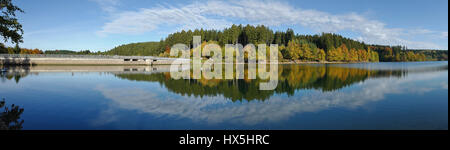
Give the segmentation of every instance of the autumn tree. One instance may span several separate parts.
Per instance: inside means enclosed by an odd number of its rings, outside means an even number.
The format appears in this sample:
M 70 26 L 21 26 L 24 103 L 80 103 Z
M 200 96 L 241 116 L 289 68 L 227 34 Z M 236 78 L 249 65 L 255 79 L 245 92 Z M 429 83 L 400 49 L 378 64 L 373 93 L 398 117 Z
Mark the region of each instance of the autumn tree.
M 291 41 L 289 42 L 288 43 L 287 48 L 286 48 L 289 54 L 290 58 L 290 59 L 294 60 L 298 60 L 300 57 L 301 56 L 302 56 L 299 43 L 298 43 L 295 41 Z
M 176 32 L 177 33 L 170 34 L 159 42 L 135 43 L 119 46 L 105 53 L 113 55 L 139 55 L 168 56 L 171 47 L 175 44 L 181 43 L 185 44 L 192 49 L 193 45 L 192 41 L 194 36 L 202 36 L 201 43 L 212 42 L 216 43 L 223 48 L 227 44 L 241 44 L 245 47 L 248 43 L 256 45 L 261 44 L 278 44 L 279 50 L 280 58 L 287 60 L 316 61 L 363 62 L 392 61 L 444 60 L 448 60 L 448 53 L 439 51 L 413 51 L 409 54 L 406 46 L 368 45 L 363 42 L 358 41 L 332 33 L 324 33 L 313 35 L 297 35 L 291 28 L 284 31 L 274 31 L 263 25 L 254 26 L 250 25 L 233 25 L 223 30 L 211 30 L 199 29 Z

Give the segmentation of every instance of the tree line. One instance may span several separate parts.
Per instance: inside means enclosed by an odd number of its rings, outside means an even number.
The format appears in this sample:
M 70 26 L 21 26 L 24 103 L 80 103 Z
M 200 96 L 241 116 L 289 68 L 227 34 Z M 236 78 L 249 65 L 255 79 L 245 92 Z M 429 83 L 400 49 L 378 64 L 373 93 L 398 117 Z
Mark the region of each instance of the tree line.
M 5 47 L 5 45 L 1 43 L 0 44 L 0 54 L 43 54 L 45 53 L 41 50 L 37 49 L 33 49 L 21 48 L 17 45 L 14 47 Z
M 36 49 L 21 48 L 17 45 L 14 47 L 6 47 L 4 44 L 0 43 L 0 54 L 51 54 L 70 55 L 107 55 L 103 52 L 99 52 L 101 51 L 96 52 L 92 52 L 89 50 L 74 51 L 72 50 L 44 50 L 46 51 L 34 48 Z
M 104 52 L 104 54 L 109 55 L 120 55 L 139 56 L 155 56 L 160 54 L 161 52 L 158 51 L 160 44 L 160 42 L 144 42 L 142 43 L 134 43 L 123 45 L 121 45 L 112 49 L 108 51 Z
M 280 59 L 288 61 L 311 61 L 348 62 L 366 62 L 389 61 L 419 61 L 442 60 L 448 60 L 448 51 L 436 50 L 409 50 L 404 46 L 371 45 L 336 34 L 330 33 L 324 33 L 313 35 L 304 35 L 296 34 L 291 28 L 284 31 L 274 31 L 263 25 L 254 26 L 250 25 L 234 25 L 221 31 L 217 30 L 207 30 L 201 29 L 182 31 L 170 34 L 159 42 L 134 43 L 120 46 L 106 52 L 107 55 L 132 55 L 143 56 L 147 55 L 156 56 L 169 57 L 171 45 L 182 43 L 193 48 L 193 36 L 202 36 L 202 45 L 213 43 L 220 45 L 224 49 L 224 44 L 240 44 L 244 45 L 251 44 L 279 44 L 279 53 Z
M 411 61 L 439 61 L 448 60 L 448 51 L 446 50 L 412 50 L 408 49 L 404 46 L 390 46 L 376 45 L 372 45 L 368 47 L 378 52 L 380 56 L 379 56 L 381 60 L 390 62 Z
M 103 53 L 99 51 L 97 52 L 92 52 L 89 50 L 74 51 L 72 50 L 47 50 L 43 53 L 46 54 L 53 54 L 70 55 L 99 55 L 103 54 Z

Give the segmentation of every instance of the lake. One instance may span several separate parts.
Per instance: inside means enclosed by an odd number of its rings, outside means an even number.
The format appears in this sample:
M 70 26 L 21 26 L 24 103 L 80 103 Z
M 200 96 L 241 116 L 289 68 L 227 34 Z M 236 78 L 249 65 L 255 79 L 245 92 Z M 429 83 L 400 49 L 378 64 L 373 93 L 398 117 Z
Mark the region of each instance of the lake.
M 440 62 L 370 63 L 346 64 L 324 64 L 278 65 L 278 84 L 274 90 L 258 90 L 262 79 L 180 79 L 176 80 L 172 78 L 167 66 L 46 66 L 20 67 L 5 67 L 8 72 L 1 73 L 0 90 L 0 98 L 4 98 L 8 107 L 12 104 L 24 109 L 19 119 L 24 121 L 22 125 L 24 130 L 45 129 L 57 130 L 62 129 L 86 129 L 90 130 L 105 129 L 249 129 L 298 129 L 302 130 L 317 129 L 348 129 L 352 130 L 367 129 L 396 129 L 405 130 L 414 129 L 448 130 L 448 61 Z

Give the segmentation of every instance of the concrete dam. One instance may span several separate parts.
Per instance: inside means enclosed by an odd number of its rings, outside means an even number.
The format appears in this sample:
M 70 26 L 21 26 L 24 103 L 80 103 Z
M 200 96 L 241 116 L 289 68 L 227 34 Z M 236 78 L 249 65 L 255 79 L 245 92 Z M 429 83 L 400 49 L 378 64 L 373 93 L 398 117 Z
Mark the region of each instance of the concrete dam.
M 98 65 L 94 66 L 84 65 L 73 66 L 69 65 L 65 66 L 59 66 L 39 65 L 34 66 L 5 66 L 6 71 L 0 73 L 0 75 L 9 75 L 32 74 L 46 73 L 65 72 L 79 73 L 100 72 L 105 72 L 116 74 L 146 74 L 161 73 L 170 72 L 170 65 L 156 65 L 152 66 L 138 65 L 114 65 L 102 66 Z
M 177 59 L 175 58 L 171 58 L 148 56 L 119 56 L 97 55 L 60 55 L 38 54 L 34 55 L 16 54 L 0 54 L 0 65 L 169 65 Z M 181 59 L 184 61 L 191 61 L 188 59 Z

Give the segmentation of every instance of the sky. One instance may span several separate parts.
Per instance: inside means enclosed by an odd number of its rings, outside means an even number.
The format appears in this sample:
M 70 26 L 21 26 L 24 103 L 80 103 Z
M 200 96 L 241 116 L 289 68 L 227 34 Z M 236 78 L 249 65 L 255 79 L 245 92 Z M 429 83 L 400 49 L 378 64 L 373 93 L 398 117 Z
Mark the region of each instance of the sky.
M 173 0 L 167 1 L 145 0 L 14 0 L 12 1 L 26 12 L 18 15 L 19 21 L 23 26 L 24 32 L 24 42 L 19 45 L 25 48 L 37 48 L 43 50 L 78 50 L 104 51 L 123 44 L 161 40 L 171 33 L 182 30 L 195 29 L 216 29 L 221 30 L 234 24 L 265 25 L 276 31 L 291 28 L 298 34 L 319 34 L 323 32 L 330 32 L 340 34 L 346 37 L 372 44 L 395 45 L 404 45 L 409 48 L 426 49 L 448 49 L 448 0 L 354 0 L 283 0 L 279 1 L 261 0 L 250 0 L 246 1 L 232 0 L 228 1 L 220 0 Z

